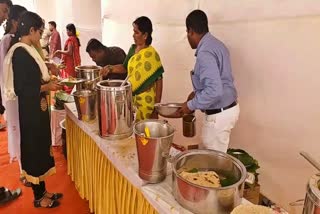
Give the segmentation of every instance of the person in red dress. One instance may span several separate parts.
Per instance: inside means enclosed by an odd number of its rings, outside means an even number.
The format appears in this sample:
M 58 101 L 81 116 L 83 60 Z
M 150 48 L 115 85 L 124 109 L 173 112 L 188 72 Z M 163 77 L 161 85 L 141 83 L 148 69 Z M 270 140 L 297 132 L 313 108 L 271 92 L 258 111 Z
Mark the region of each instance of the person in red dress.
M 61 50 L 61 40 L 60 35 L 56 28 L 56 22 L 52 21 L 50 21 L 49 23 L 48 21 L 49 27 L 49 29 L 51 32 L 52 33 L 50 39 L 49 48 L 50 52 L 49 53 L 49 57 L 52 57 L 54 53 L 58 50 Z M 60 58 L 59 56 L 56 58 Z
M 65 43 L 64 48 L 64 50 L 58 50 L 54 53 L 54 57 L 60 54 L 62 55 L 62 59 L 65 65 L 65 69 L 62 69 L 60 74 L 62 78 L 66 78 L 70 76 L 75 77 L 75 67 L 80 65 L 81 64 L 80 51 L 80 41 L 78 37 L 76 35 L 76 28 L 74 24 L 69 24 L 66 26 L 68 38 Z

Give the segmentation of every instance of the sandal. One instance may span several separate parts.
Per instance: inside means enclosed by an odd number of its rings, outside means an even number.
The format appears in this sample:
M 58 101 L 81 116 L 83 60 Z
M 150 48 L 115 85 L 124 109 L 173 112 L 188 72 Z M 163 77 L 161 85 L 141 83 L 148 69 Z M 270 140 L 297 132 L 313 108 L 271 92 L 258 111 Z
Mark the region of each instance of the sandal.
M 19 179 L 22 184 L 27 187 L 31 187 L 31 185 L 32 187 L 31 182 L 27 181 L 26 177 L 20 177 L 20 179 Z
M 10 190 L 1 188 L 2 191 L 1 196 L 2 196 L 0 201 L 0 205 L 3 205 L 11 201 L 12 201 L 17 198 L 21 195 L 21 189 L 19 188 L 15 190 L 11 191 Z
M 59 206 L 60 204 L 59 202 L 48 198 L 44 196 L 42 198 L 38 200 L 34 200 L 34 207 L 39 208 L 54 208 Z M 50 203 L 45 206 L 44 206 L 40 203 L 44 200 L 50 200 Z
M 63 197 L 63 194 L 61 193 L 52 193 L 52 196 L 51 197 L 45 196 L 48 194 L 47 190 L 44 194 L 45 197 L 52 200 L 57 200 Z

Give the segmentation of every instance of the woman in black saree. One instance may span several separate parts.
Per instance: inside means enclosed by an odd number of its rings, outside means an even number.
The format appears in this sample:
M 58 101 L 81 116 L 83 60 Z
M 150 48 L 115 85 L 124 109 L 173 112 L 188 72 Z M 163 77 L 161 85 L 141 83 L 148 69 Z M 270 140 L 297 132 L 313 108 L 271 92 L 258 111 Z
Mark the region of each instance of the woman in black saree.
M 27 12 L 22 15 L 18 25 L 18 30 L 15 36 L 16 43 L 11 47 L 4 61 L 4 95 L 7 100 L 18 99 L 19 120 L 21 141 L 21 155 L 22 173 L 32 185 L 34 196 L 34 207 L 40 207 L 53 208 L 59 205 L 58 199 L 62 197 L 62 193 L 50 193 L 46 191 L 44 179 L 48 176 L 54 174 L 56 171 L 51 149 L 51 132 L 48 108 L 50 108 L 46 99 L 46 92 L 61 89 L 59 85 L 54 82 L 50 82 L 50 77 L 48 69 L 40 55 L 34 47 L 40 40 L 44 25 L 41 17 L 31 12 Z

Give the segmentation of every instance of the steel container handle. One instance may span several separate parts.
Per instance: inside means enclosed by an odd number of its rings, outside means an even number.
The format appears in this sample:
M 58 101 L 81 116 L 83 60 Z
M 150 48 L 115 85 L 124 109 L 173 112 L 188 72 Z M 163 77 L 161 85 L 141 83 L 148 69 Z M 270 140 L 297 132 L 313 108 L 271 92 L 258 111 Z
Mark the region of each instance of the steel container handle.
M 167 152 L 162 152 L 162 157 L 164 157 L 169 163 L 173 163 L 173 161 L 174 157 L 172 156 Z
M 290 202 L 289 205 L 292 206 L 303 206 L 304 204 L 305 199 L 300 199 L 293 202 Z

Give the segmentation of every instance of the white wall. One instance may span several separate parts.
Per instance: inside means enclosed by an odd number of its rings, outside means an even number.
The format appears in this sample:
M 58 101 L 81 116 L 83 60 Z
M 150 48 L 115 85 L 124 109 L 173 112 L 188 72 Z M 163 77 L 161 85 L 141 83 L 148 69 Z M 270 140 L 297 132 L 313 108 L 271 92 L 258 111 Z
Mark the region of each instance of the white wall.
M 165 69 L 163 102 L 172 102 L 183 101 L 191 89 L 191 84 L 189 78 L 189 72 L 193 67 L 194 57 L 186 39 L 185 24 L 185 18 L 190 11 L 199 8 L 207 12 L 209 19 L 211 32 L 223 41 L 230 50 L 233 69 L 241 107 L 241 114 L 240 119 L 232 135 L 231 143 L 232 147 L 243 148 L 252 154 L 261 164 L 260 181 L 263 193 L 286 208 L 292 213 L 302 212 L 289 207 L 290 202 L 304 197 L 306 183 L 315 170 L 299 156 L 299 151 L 304 150 L 311 153 L 316 159 L 320 160 L 319 149 L 319 128 L 320 112 L 317 108 L 319 101 L 317 97 L 320 90 L 320 78 L 318 61 L 320 45 L 320 2 L 315 0 L 302 1 L 298 0 L 271 0 L 267 1 L 251 0 L 234 1 L 230 0 L 191 0 L 187 1 L 179 0 L 175 1 L 165 0 L 153 1 L 137 0 L 131 5 L 127 7 L 121 6 L 128 3 L 123 0 L 109 0 L 103 4 L 104 23 L 103 34 L 103 40 L 108 45 L 118 45 L 127 51 L 132 41 L 132 22 L 137 16 L 146 15 L 152 19 L 154 26 L 153 44 L 159 52 Z M 175 138 L 176 143 L 191 143 L 199 141 L 199 135 L 193 139 L 188 139 L 181 137 L 181 120 L 169 120 L 178 129 Z M 201 113 L 197 113 L 198 119 L 197 128 L 201 127 Z
M 231 24 L 227 26 L 220 24 L 216 25 L 217 34 L 226 41 L 232 54 L 232 61 L 239 91 L 241 107 L 241 117 L 233 136 L 232 146 L 244 148 L 251 152 L 259 161 L 261 166 L 261 181 L 263 193 L 286 206 L 292 201 L 304 197 L 305 186 L 308 179 L 315 171 L 299 155 L 299 151 L 304 150 L 310 152 L 319 160 L 318 126 L 319 112 L 316 107 L 318 103 L 316 97 L 319 90 L 319 78 L 317 62 L 318 56 L 317 51 L 320 47 L 319 38 L 320 16 L 300 18 L 268 20 L 248 23 L 244 22 Z
M 35 9 L 36 11 L 35 6 L 36 8 L 34 0 L 12 0 L 12 2 L 15 6 L 17 4 L 23 6 L 28 10 L 31 11 L 35 11 Z M 4 33 L 4 30 L 5 22 L 1 25 L 0 26 L 0 39 L 1 39 Z
M 81 65 L 89 65 L 93 64 L 93 62 L 85 51 L 86 45 L 89 39 L 94 38 L 101 40 L 101 0 L 57 0 L 53 1 L 47 0 L 36 0 L 36 9 L 37 13 L 44 18 L 46 22 L 51 21 L 56 21 L 57 25 L 57 28 L 61 35 L 62 39 L 62 47 L 64 47 L 64 43 L 67 38 L 65 26 L 70 23 L 74 23 L 76 27 L 79 32 L 79 37 L 81 45 L 80 49 L 81 59 Z
M 12 3 L 15 5 L 19 5 L 24 6 L 27 10 L 32 11 L 34 12 L 36 9 L 35 0 L 12 0 Z

